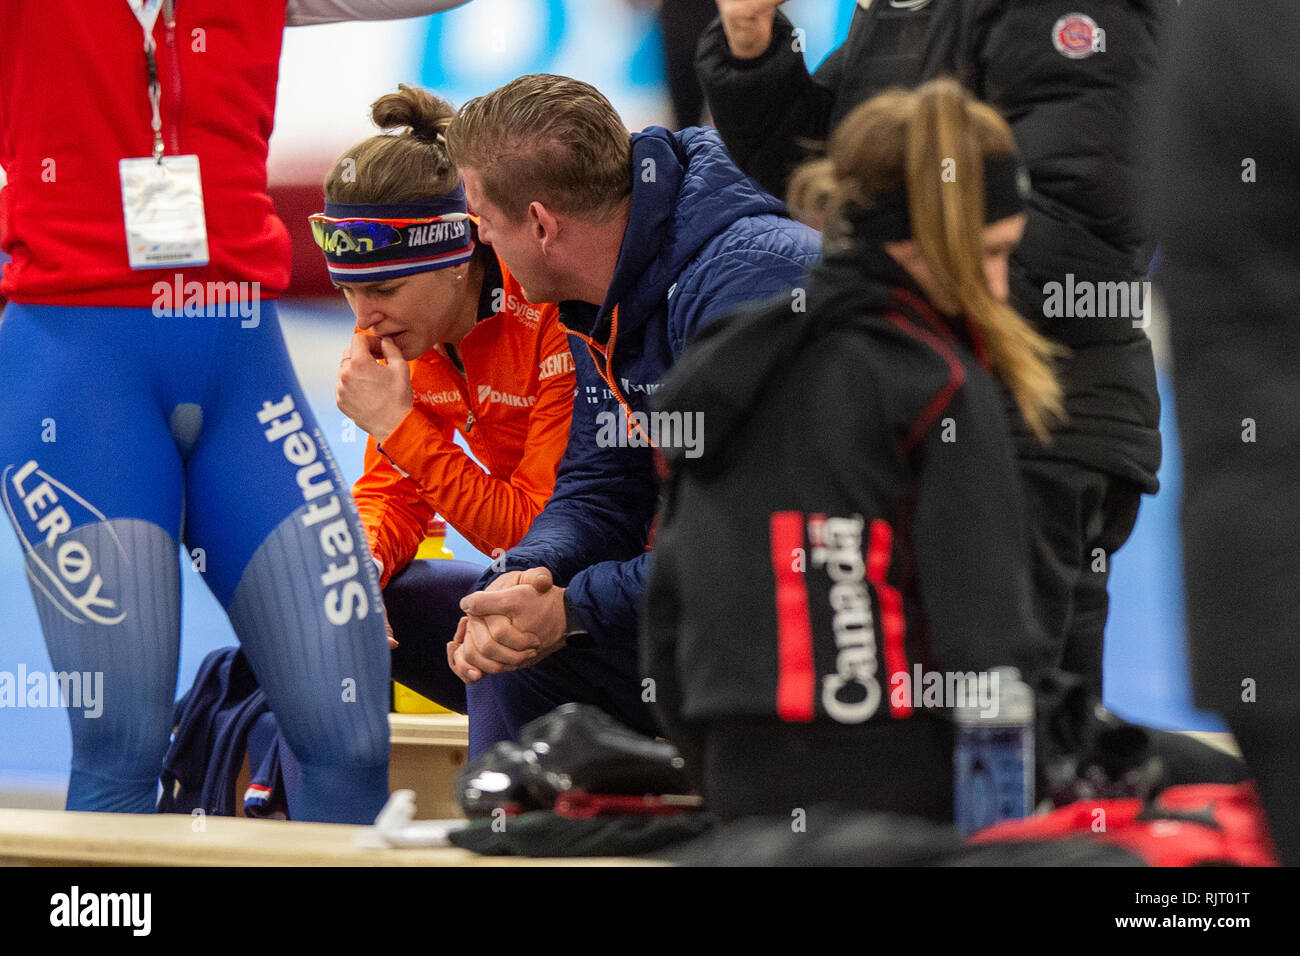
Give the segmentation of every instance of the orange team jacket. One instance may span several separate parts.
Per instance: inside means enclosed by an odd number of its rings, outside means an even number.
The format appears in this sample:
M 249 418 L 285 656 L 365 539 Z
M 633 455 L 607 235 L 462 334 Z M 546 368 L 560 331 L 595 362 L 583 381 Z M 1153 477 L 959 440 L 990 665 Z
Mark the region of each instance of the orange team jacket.
M 441 344 L 410 363 L 414 406 L 379 448 L 372 436 L 367 443 L 365 472 L 352 489 L 373 555 L 382 562 L 381 586 L 411 561 L 430 521 L 438 513 L 473 545 L 489 556 L 512 547 L 523 537 L 551 494 L 559 462 L 567 445 L 575 388 L 575 374 L 566 334 L 555 305 L 527 303 L 521 288 L 495 256 L 489 254 L 477 324 L 457 347 L 465 371 L 462 375 Z M 461 431 L 482 469 L 453 440 L 454 429 Z

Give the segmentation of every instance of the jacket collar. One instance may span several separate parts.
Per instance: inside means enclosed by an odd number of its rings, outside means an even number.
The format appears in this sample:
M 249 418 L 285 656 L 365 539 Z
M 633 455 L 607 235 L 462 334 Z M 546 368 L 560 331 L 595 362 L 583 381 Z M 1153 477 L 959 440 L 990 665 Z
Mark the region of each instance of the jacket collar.
M 619 306 L 620 337 L 635 332 L 666 300 L 686 269 L 710 240 L 745 217 L 768 213 L 784 214 L 785 205 L 762 190 L 733 164 L 715 130 L 695 127 L 675 133 L 661 127 L 650 127 L 631 136 L 631 192 L 629 217 L 610 284 L 600 307 L 570 302 L 561 304 L 567 325 L 601 343 L 608 342 L 613 308 Z

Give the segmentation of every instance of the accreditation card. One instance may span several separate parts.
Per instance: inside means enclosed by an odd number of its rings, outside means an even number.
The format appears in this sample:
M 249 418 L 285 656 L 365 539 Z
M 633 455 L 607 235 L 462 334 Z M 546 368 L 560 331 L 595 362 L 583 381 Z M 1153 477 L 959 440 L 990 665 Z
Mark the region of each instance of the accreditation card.
M 129 262 L 131 269 L 141 269 L 207 265 L 209 254 L 198 155 L 183 155 L 122 159 L 119 163 Z

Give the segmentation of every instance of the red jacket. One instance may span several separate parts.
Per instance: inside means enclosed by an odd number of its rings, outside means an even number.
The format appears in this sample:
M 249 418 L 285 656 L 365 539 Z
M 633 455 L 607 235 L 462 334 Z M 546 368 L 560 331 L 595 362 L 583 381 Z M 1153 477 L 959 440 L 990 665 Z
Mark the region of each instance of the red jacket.
M 128 265 L 118 160 L 151 155 L 152 139 L 142 29 L 125 2 L 86 3 L 69 0 L 6 0 L 0 7 L 0 157 L 9 182 L 0 195 L 3 248 L 12 256 L 0 284 L 0 294 L 21 303 L 146 307 L 154 303 L 153 283 L 172 278 L 177 269 L 132 270 Z M 261 296 L 274 297 L 288 285 L 291 241 L 266 192 L 266 154 L 272 124 L 286 6 L 285 2 L 231 3 L 220 0 L 185 0 L 176 4 L 176 26 L 170 38 L 160 15 L 153 34 L 162 93 L 161 112 L 167 154 L 194 153 L 199 156 L 210 257 L 207 267 L 184 270 L 185 280 L 259 282 Z
M 439 346 L 410 363 L 415 405 L 379 449 L 373 438 L 368 441 L 364 472 L 353 491 L 373 554 L 384 564 L 381 584 L 411 561 L 432 517 L 439 514 L 478 549 L 491 557 L 513 546 L 522 538 L 551 494 L 558 466 L 567 444 L 575 389 L 575 375 L 566 332 L 558 320 L 556 306 L 528 304 L 518 283 L 501 264 L 502 309 L 478 323 L 457 347 L 466 373 L 462 375 Z M 453 431 L 461 431 L 481 467 L 453 441 Z M 489 273 L 484 286 L 495 287 L 497 282 Z

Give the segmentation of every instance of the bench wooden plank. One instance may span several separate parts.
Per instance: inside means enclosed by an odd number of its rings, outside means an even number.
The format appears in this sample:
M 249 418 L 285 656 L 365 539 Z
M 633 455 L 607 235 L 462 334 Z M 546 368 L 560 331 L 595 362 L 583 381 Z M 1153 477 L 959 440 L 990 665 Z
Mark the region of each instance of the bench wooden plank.
M 358 847 L 353 842 L 357 826 L 209 817 L 202 820 L 202 831 L 196 832 L 197 817 L 168 814 L 146 815 L 0 809 L 0 865 L 232 866 L 608 866 L 659 865 L 651 861 L 622 858 L 541 859 L 502 857 L 483 857 L 458 848 L 376 850 Z
M 390 739 L 394 745 L 454 746 L 468 747 L 468 717 L 456 714 L 407 714 L 389 713 Z

